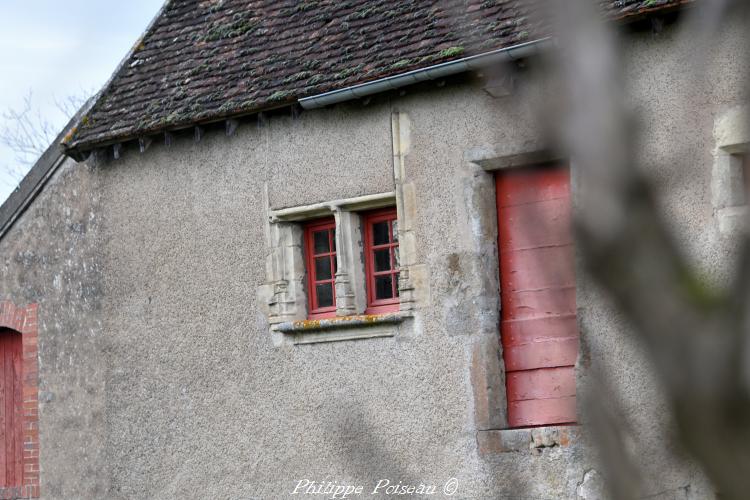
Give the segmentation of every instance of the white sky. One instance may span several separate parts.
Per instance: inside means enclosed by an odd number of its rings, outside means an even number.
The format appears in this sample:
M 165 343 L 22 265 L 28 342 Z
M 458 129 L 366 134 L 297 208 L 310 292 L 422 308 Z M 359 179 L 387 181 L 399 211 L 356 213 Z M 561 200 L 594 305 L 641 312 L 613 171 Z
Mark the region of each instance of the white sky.
M 31 91 L 34 107 L 60 130 L 67 121 L 57 110 L 53 100 L 61 100 L 68 95 L 79 95 L 86 90 L 97 91 L 106 81 L 161 6 L 164 0 L 70 0 L 63 2 L 56 0 L 0 0 L 0 112 L 4 113 L 9 109 L 21 110 L 25 96 Z M 0 205 L 16 186 L 4 167 L 17 164 L 14 153 L 0 144 Z M 5 120 L 0 116 L 0 128 L 5 126 Z

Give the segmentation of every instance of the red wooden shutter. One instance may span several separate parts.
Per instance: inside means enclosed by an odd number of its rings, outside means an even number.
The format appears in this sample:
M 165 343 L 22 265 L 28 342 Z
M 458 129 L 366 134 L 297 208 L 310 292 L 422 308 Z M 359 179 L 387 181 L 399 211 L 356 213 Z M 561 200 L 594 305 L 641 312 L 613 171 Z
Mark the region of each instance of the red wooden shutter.
M 509 426 L 521 427 L 575 422 L 575 378 L 574 369 L 578 348 L 578 334 L 576 320 L 575 281 L 568 168 L 539 167 L 504 171 L 496 175 L 501 292 L 501 334 L 506 372 Z
M 22 350 L 22 339 L 20 333 L 9 330 L 0 330 L 0 447 L 0 486 L 7 487 L 17 487 L 22 485 L 23 463 L 22 418 L 22 376 L 21 372 Z

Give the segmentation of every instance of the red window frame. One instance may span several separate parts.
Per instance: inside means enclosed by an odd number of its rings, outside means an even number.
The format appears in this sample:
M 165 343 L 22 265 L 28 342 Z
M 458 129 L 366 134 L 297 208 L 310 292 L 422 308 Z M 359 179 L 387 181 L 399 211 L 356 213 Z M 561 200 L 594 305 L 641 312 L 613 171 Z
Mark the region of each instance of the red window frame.
M 397 222 L 397 213 L 395 207 L 368 213 L 364 215 L 364 221 L 363 225 L 364 231 L 365 271 L 368 303 L 366 314 L 376 314 L 399 311 L 400 301 L 398 290 L 399 267 L 397 263 L 396 253 L 399 248 L 398 234 L 394 232 L 394 222 Z M 376 299 L 376 276 L 384 276 L 391 275 L 392 298 Z M 385 271 L 375 271 L 375 250 L 390 249 L 390 269 Z M 389 239 L 388 243 L 374 245 L 373 226 L 384 221 L 388 221 L 388 233 Z
M 308 303 L 309 307 L 308 314 L 308 319 L 317 319 L 335 317 L 336 313 L 335 275 L 337 266 L 336 261 L 337 256 L 335 245 L 335 220 L 331 218 L 316 220 L 305 225 L 304 240 L 307 273 Z M 316 291 L 317 285 L 331 283 L 333 305 L 320 307 Z M 329 257 L 331 275 L 330 279 L 318 279 L 316 272 L 315 260 L 323 257 Z M 314 233 L 328 231 L 328 239 L 329 251 L 316 253 L 314 246 Z

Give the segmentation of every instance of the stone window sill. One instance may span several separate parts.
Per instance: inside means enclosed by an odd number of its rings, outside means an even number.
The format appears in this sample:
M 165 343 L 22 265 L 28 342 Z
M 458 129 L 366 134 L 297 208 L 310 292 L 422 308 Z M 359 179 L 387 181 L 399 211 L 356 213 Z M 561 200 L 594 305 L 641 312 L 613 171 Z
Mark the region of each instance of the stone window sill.
M 293 344 L 301 344 L 338 341 L 380 337 L 391 337 L 395 335 L 396 327 L 406 318 L 411 316 L 406 313 L 401 312 L 388 314 L 343 316 L 331 318 L 300 320 L 279 323 L 273 327 L 274 331 L 285 334 Z
M 496 430 L 481 430 L 477 432 L 477 439 L 480 456 L 485 456 L 513 452 L 528 452 L 532 454 L 540 454 L 544 448 L 565 447 L 572 445 L 578 440 L 579 425 L 566 425 L 564 426 L 551 426 L 527 428 Z

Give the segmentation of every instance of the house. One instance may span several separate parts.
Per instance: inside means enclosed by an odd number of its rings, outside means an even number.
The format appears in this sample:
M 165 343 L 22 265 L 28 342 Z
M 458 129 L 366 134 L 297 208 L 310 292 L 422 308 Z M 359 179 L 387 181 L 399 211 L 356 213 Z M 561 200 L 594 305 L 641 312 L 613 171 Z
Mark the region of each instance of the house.
M 267 2 L 255 0 L 169 0 L 103 89 L 43 157 L 0 211 L 0 351 L 3 355 L 1 489 L 4 498 L 283 498 L 307 494 L 322 498 L 389 497 L 397 494 L 463 498 L 595 498 L 602 479 L 577 396 L 595 366 L 605 367 L 630 424 L 628 437 L 638 447 L 649 498 L 710 498 L 715 493 L 696 466 L 675 457 L 668 444 L 669 424 L 652 368 L 614 309 L 577 267 L 569 223 L 577 189 L 568 159 L 547 148 L 537 105 L 549 96 L 549 86 L 532 67 L 555 43 L 519 2 L 369 2 Z M 633 103 L 643 113 L 644 153 L 653 167 L 664 205 L 689 253 L 717 277 L 726 274 L 729 237 L 743 214 L 744 198 L 737 194 L 737 156 L 750 141 L 739 121 L 745 62 L 735 58 L 743 27 L 728 25 L 712 55 L 714 70 L 698 99 L 688 99 L 686 58 L 695 49 L 677 32 L 687 1 L 602 1 L 610 22 L 627 27 L 624 63 Z

